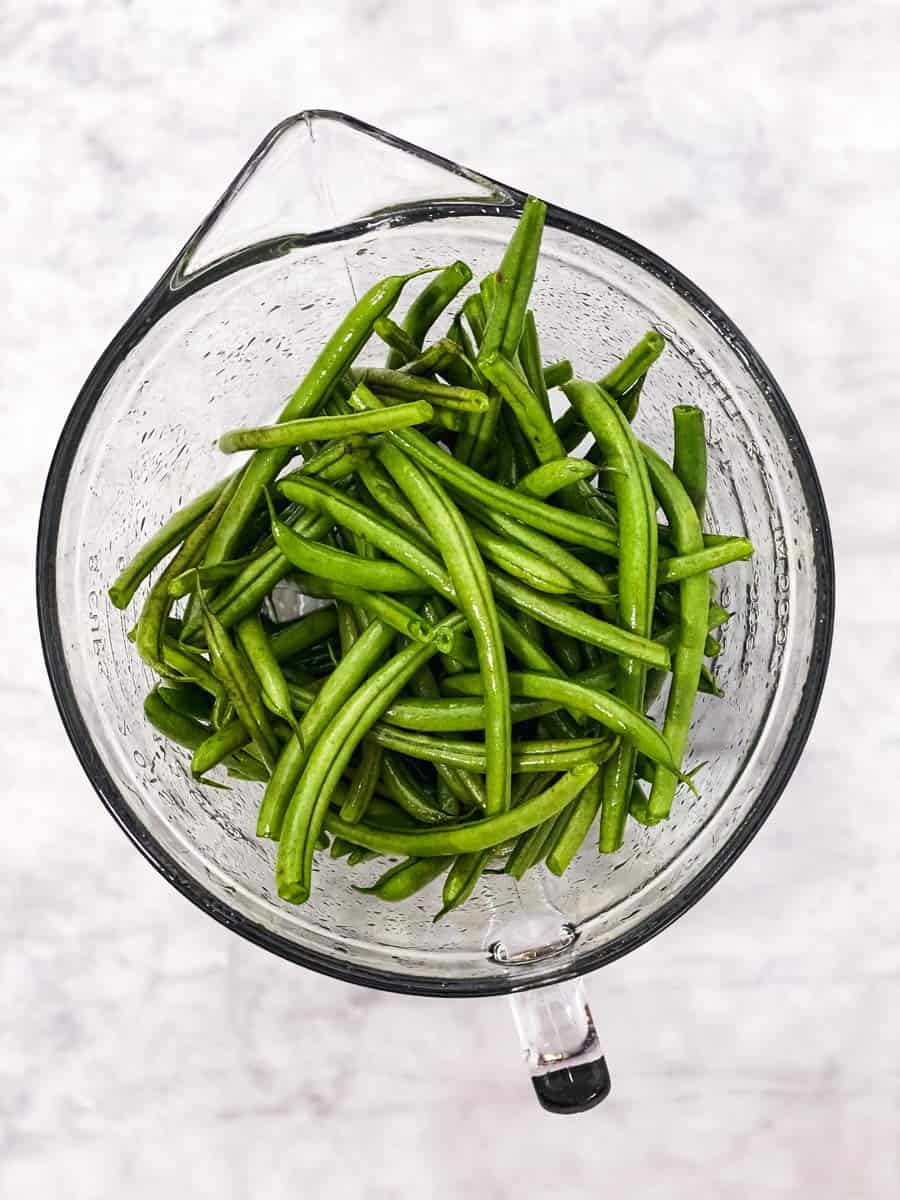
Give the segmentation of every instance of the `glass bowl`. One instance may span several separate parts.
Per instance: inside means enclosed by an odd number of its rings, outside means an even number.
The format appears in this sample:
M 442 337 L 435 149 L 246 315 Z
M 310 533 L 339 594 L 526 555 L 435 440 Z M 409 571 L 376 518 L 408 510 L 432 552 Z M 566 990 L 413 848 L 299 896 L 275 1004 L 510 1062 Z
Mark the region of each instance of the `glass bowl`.
M 665 334 L 669 347 L 648 378 L 636 426 L 662 453 L 671 453 L 671 406 L 696 402 L 707 414 L 710 440 L 709 529 L 750 536 L 757 555 L 720 571 L 721 602 L 734 610 L 715 669 L 726 698 L 700 697 L 690 740 L 690 761 L 705 761 L 698 798 L 681 789 L 670 822 L 648 830 L 630 821 L 622 850 L 600 858 L 591 838 L 562 880 L 534 871 L 519 885 L 506 876 L 488 876 L 470 901 L 435 926 L 436 887 L 400 906 L 381 906 L 352 890 L 347 867 L 320 854 L 312 900 L 301 908 L 281 902 L 274 892 L 272 845 L 253 836 L 259 784 L 214 791 L 190 780 L 187 753 L 163 741 L 142 718 L 142 699 L 152 679 L 126 639 L 138 605 L 119 613 L 108 601 L 105 589 L 137 545 L 188 498 L 223 475 L 216 439 L 224 429 L 271 419 L 353 299 L 383 275 L 464 258 L 477 278 L 496 266 L 524 199 L 523 194 L 340 114 L 306 111 L 273 130 L 99 360 L 73 407 L 56 450 L 45 492 L 37 551 L 39 616 L 48 671 L 65 727 L 92 783 L 123 829 L 170 882 L 213 917 L 262 946 L 305 966 L 357 983 L 423 995 L 462 996 L 515 992 L 580 976 L 648 940 L 698 900 L 746 847 L 786 786 L 810 730 L 827 670 L 834 602 L 832 549 L 823 497 L 802 433 L 778 386 L 753 348 L 709 298 L 667 263 L 615 231 L 550 205 L 533 300 L 546 361 L 569 356 L 577 371 L 596 378 L 652 325 Z

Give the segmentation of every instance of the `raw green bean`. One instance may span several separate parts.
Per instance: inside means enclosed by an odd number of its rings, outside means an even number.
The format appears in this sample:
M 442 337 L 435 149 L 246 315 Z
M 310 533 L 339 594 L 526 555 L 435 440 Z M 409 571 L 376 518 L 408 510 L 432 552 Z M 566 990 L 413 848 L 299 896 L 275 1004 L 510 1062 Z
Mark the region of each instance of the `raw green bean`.
M 693 404 L 676 404 L 672 410 L 672 420 L 674 427 L 674 454 L 672 465 L 701 522 L 707 507 L 707 438 L 703 420 L 703 409 Z
M 191 765 L 191 771 L 195 778 L 203 778 L 213 768 L 249 742 L 250 738 L 244 723 L 239 719 L 235 719 L 219 730 L 206 730 L 206 737 L 195 747 Z M 262 777 L 268 778 L 267 770 Z
M 227 477 L 181 508 L 143 545 L 122 570 L 108 590 L 109 598 L 116 608 L 123 609 L 127 607 L 141 583 L 167 554 L 187 538 L 212 508 L 232 477 Z
M 554 875 L 561 876 L 565 872 L 584 841 L 600 809 L 603 773 L 601 771 L 592 779 L 569 809 L 565 810 L 563 822 L 554 832 L 546 859 L 547 867 Z
M 542 500 L 568 486 L 581 480 L 586 480 L 597 473 L 598 468 L 595 464 L 585 460 L 565 457 L 542 463 L 517 482 L 516 490 L 526 495 Z
M 334 633 L 337 627 L 337 615 L 334 607 L 329 606 L 316 609 L 276 628 L 270 635 L 272 649 L 278 662 L 285 662 Z
M 472 278 L 471 270 L 466 263 L 458 260 L 440 271 L 412 302 L 401 324 L 403 329 L 418 348 L 422 347 L 425 337 L 440 315 Z M 400 356 L 392 352 L 388 358 L 388 368 L 395 368 L 402 364 Z
M 218 619 L 208 608 L 201 592 L 199 596 L 210 659 L 213 669 L 221 681 L 237 715 L 244 725 L 268 769 L 273 770 L 278 758 L 278 744 L 262 699 L 260 686 L 255 674 Z
M 420 349 L 406 331 L 390 317 L 381 317 L 374 322 L 373 330 L 387 345 L 390 351 L 394 353 L 398 361 L 398 365 L 404 365 L 419 357 Z
M 417 783 L 402 757 L 382 747 L 383 754 L 381 766 L 380 778 L 388 796 L 396 805 L 420 823 L 430 825 L 446 823 L 453 818 L 441 810 L 436 803 Z
M 433 641 L 442 652 L 450 652 L 455 644 L 451 631 L 434 626 L 413 609 L 383 592 L 374 592 L 314 576 L 300 576 L 300 584 L 305 594 L 320 597 L 325 596 L 339 599 L 349 604 L 360 606 L 401 634 L 417 642 L 429 644 Z
M 516 837 L 558 813 L 577 796 L 598 770 L 595 764 L 585 763 L 569 771 L 543 792 L 506 812 L 467 824 L 419 831 L 397 831 L 380 829 L 362 824 L 348 825 L 332 812 L 327 815 L 326 826 L 329 832 L 352 838 L 360 844 L 387 854 L 405 854 L 423 857 L 442 857 L 490 849 Z
M 572 379 L 574 374 L 571 362 L 566 359 L 544 366 L 544 385 L 548 391 L 558 387 Z
M 456 603 L 466 618 L 475 642 L 481 670 L 486 679 L 485 698 L 485 735 L 487 751 L 486 803 L 488 815 L 509 807 L 511 730 L 505 654 L 498 616 L 486 570 L 474 538 L 460 512 L 437 482 L 426 475 L 394 446 L 385 443 L 378 449 L 378 458 L 417 512 L 440 551 L 456 594 Z
M 152 587 L 144 603 L 136 628 L 135 647 L 146 664 L 163 676 L 167 673 L 161 650 L 164 628 L 173 600 L 169 591 L 170 582 L 183 572 L 197 565 L 239 485 L 240 472 L 229 479 L 216 498 L 211 508 L 189 534 Z
M 417 399 L 413 402 L 397 404 L 388 408 L 337 416 L 308 417 L 267 426 L 231 430 L 219 438 L 219 449 L 226 454 L 247 450 L 298 446 L 305 442 L 322 441 L 350 437 L 357 434 L 371 434 L 428 423 L 434 415 L 432 405 L 425 399 Z
M 396 592 L 422 592 L 422 579 L 412 571 L 396 563 L 379 560 L 368 560 L 343 550 L 312 541 L 307 537 L 302 537 L 289 527 L 280 522 L 270 508 L 272 529 L 277 548 L 290 564 L 304 572 L 351 586 L 368 590 Z M 272 503 L 266 492 L 267 500 Z
M 212 708 L 212 700 L 208 693 L 193 683 L 182 683 L 168 684 L 162 683 L 157 687 L 160 696 L 170 708 L 182 714 L 204 722 L 210 721 Z
M 383 750 L 377 743 L 366 741 L 363 745 L 359 762 L 353 771 L 346 795 L 340 811 L 341 818 L 351 824 L 362 820 L 366 814 L 374 793 L 376 784 L 380 775 Z
M 650 330 L 643 337 L 624 357 L 621 361 L 602 378 L 600 385 L 608 394 L 618 401 L 642 378 L 664 350 L 666 345 L 665 338 L 655 330 Z
M 606 462 L 616 470 L 611 479 L 618 509 L 620 544 L 618 584 L 619 624 L 636 636 L 650 636 L 655 597 L 657 558 L 656 506 L 643 457 L 627 419 L 614 399 L 596 385 L 574 382 L 563 386 L 565 393 L 600 446 Z M 635 763 L 636 743 L 626 738 L 608 768 L 604 771 L 599 843 L 601 852 L 612 852 L 620 847 L 626 823 Z M 633 710 L 643 711 L 647 660 L 634 656 L 620 656 L 618 668 L 617 696 Z
M 563 596 L 576 590 L 574 582 L 571 578 L 552 563 L 530 550 L 527 545 L 510 540 L 470 516 L 467 523 L 476 543 L 485 556 L 515 578 L 540 591 Z
M 310 895 L 312 864 L 315 841 L 322 827 L 331 797 L 346 766 L 356 747 L 407 682 L 430 658 L 437 648 L 411 643 L 371 675 L 339 709 L 313 746 L 284 818 L 276 865 L 276 881 L 281 898 L 294 902 L 304 902 Z M 462 623 L 463 617 L 455 613 L 443 623 L 445 627 L 455 628 Z M 363 643 L 364 634 L 354 646 L 354 651 Z M 380 628 L 377 621 L 369 629 Z M 363 846 L 363 839 L 355 838 Z
M 261 687 L 263 700 L 272 711 L 290 724 L 294 725 L 294 716 L 286 680 L 258 614 L 244 618 L 235 628 L 237 640 L 257 676 Z
M 579 677 L 582 682 L 530 672 L 513 672 L 509 673 L 511 694 L 518 697 L 553 700 L 586 714 L 633 745 L 650 760 L 672 769 L 675 764 L 666 739 L 647 718 L 617 697 L 587 682 L 591 673 L 585 673 Z M 445 681 L 445 685 L 457 694 L 480 695 L 482 683 L 477 675 L 456 675 Z
M 434 377 L 437 373 L 446 376 L 448 366 L 460 357 L 458 345 L 448 336 L 435 342 L 403 367 L 403 372 L 409 375 Z M 455 385 L 450 381 L 452 386 L 469 387 L 468 383 Z
M 550 629 L 548 636 L 552 654 L 565 674 L 572 675 L 578 672 L 582 667 L 580 644 L 577 639 L 564 632 L 554 629 Z
M 678 582 L 734 562 L 749 559 L 754 553 L 754 546 L 748 539 L 740 537 L 730 537 L 725 541 L 710 545 L 690 554 L 678 554 L 660 561 L 657 576 L 658 585 Z
M 436 922 L 466 901 L 474 889 L 492 855 L 492 851 L 486 850 L 457 856 L 449 870 L 442 890 L 442 907 L 432 920 Z
M 483 504 L 487 508 L 513 517 L 534 528 L 553 535 L 563 541 L 586 547 L 614 557 L 618 556 L 618 535 L 616 529 L 595 519 L 563 511 L 543 501 L 500 487 L 457 460 L 416 432 L 408 431 L 387 433 L 384 438 L 449 485 L 452 490 Z
M 488 407 L 488 398 L 485 393 L 474 389 L 456 387 L 410 373 L 376 368 L 362 368 L 352 373 L 357 385 L 362 384 L 376 393 L 385 393 L 400 398 L 408 396 L 415 397 L 418 402 L 463 412 L 485 412 Z M 398 404 L 385 411 L 395 412 L 403 406 Z M 433 418 L 434 414 L 430 412 L 427 419 Z M 362 409 L 358 415 L 363 415 Z
M 528 197 L 495 277 L 496 287 L 493 303 L 488 313 L 484 336 L 479 349 L 479 355 L 501 355 L 512 362 L 518 350 L 529 299 L 535 276 L 547 206 L 535 197 Z
M 672 679 L 666 709 L 663 732 L 671 748 L 673 758 L 680 769 L 685 750 L 704 652 L 709 604 L 708 578 L 703 574 L 696 574 L 680 583 L 681 612 L 678 645 L 672 663 Z M 676 475 L 654 451 L 644 445 L 642 449 L 654 490 L 665 512 L 673 533 L 677 550 L 684 554 L 696 553 L 702 546 L 702 530 L 694 503 Z M 661 818 L 668 817 L 678 780 L 672 772 L 657 768 L 648 802 L 650 816 Z
M 433 763 L 444 763 L 462 770 L 485 774 L 490 757 L 485 743 L 452 739 L 407 731 L 378 722 L 369 730 L 368 735 L 386 750 L 393 750 L 410 758 Z M 510 743 L 511 772 L 528 773 L 563 770 L 582 762 L 603 762 L 615 749 L 615 739 L 604 737 L 574 738 L 548 741 L 536 740 Z
M 540 401 L 522 377 L 515 365 L 497 354 L 487 356 L 482 349 L 478 358 L 478 368 L 500 394 L 514 415 L 523 433 L 532 447 L 539 463 L 565 457 L 565 449 L 556 432 L 550 416 L 543 408 Z
M 526 381 L 548 415 L 551 414 L 547 387 L 545 382 L 538 333 L 533 312 L 529 309 L 525 314 L 521 338 L 518 349 L 521 365 Z
M 444 857 L 409 858 L 388 870 L 371 887 L 357 887 L 353 889 L 363 894 L 372 894 L 383 900 L 390 902 L 399 902 L 407 899 L 421 890 L 436 879 L 449 867 L 453 860 L 449 855 Z
M 285 815 L 311 749 L 334 718 L 367 677 L 375 670 L 378 660 L 388 650 L 395 632 L 381 621 L 374 621 L 360 636 L 326 681 L 314 699 L 300 724 L 300 736 L 288 742 L 282 751 L 265 792 L 257 819 L 257 836 L 278 839 Z
M 397 700 L 385 713 L 383 719 L 386 723 L 400 728 L 421 732 L 449 733 L 483 730 L 485 726 L 485 712 L 483 702 L 476 699 L 457 697 L 435 697 Z M 515 701 L 510 704 L 511 724 L 517 724 L 555 711 L 559 706 L 549 701 Z
M 157 731 L 170 740 L 188 749 L 194 750 L 205 740 L 209 733 L 208 727 L 195 718 L 176 711 L 169 706 L 160 694 L 156 687 L 146 695 L 143 704 L 144 715 Z

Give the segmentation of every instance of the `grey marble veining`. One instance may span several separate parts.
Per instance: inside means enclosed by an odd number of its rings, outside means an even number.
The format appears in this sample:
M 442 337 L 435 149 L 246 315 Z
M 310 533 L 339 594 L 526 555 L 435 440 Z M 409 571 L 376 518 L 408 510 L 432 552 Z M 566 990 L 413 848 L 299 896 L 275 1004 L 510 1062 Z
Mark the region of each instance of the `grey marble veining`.
M 900 1191 L 900 923 L 897 912 L 900 806 L 897 801 L 900 545 L 897 297 L 900 106 L 896 69 L 900 11 L 894 3 L 672 2 L 651 5 L 393 2 L 128 4 L 101 0 L 35 4 L 12 0 L 2 15 L 0 234 L 8 286 L 0 340 L 5 455 L 0 473 L 0 564 L 4 580 L 0 654 L 0 774 L 5 822 L 0 859 L 0 1196 L 99 1200 L 175 1194 L 235 1200 L 315 1189 L 373 1199 L 540 1196 L 575 1200 L 605 1192 L 655 1198 L 895 1197 Z M 615 1079 L 612 1099 L 588 1117 L 552 1120 L 535 1108 L 503 1001 L 440 1003 L 368 992 L 302 972 L 240 941 L 190 907 L 129 848 L 92 793 L 62 733 L 39 656 L 31 577 L 39 495 L 57 433 L 94 358 L 265 131 L 284 115 L 308 105 L 340 108 L 628 232 L 692 275 L 750 335 L 782 384 L 807 434 L 830 504 L 838 557 L 839 615 L 830 681 L 808 750 L 785 796 L 749 851 L 700 905 L 660 938 L 588 981 Z

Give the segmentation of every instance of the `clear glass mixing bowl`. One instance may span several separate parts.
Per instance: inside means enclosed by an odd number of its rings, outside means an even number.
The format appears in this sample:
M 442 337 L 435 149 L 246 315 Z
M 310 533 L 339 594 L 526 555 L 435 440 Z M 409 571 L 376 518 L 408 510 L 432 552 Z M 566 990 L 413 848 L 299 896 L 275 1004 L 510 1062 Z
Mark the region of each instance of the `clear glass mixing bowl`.
M 510 993 L 569 980 L 608 962 L 659 932 L 702 896 L 750 841 L 785 787 L 807 737 L 825 678 L 833 616 L 833 557 L 823 497 L 802 434 L 778 386 L 742 334 L 700 290 L 655 255 L 608 228 L 550 205 L 534 301 L 546 359 L 570 357 L 578 370 L 597 376 L 652 325 L 664 333 L 670 346 L 648 379 L 636 425 L 660 449 L 669 452 L 672 403 L 697 402 L 708 415 L 710 442 L 709 528 L 750 536 L 757 556 L 721 571 L 721 601 L 735 610 L 715 667 L 726 699 L 700 698 L 690 743 L 692 762 L 705 761 L 698 799 L 681 789 L 671 821 L 649 830 L 630 822 L 623 849 L 601 858 L 589 841 L 563 879 L 533 871 L 521 885 L 504 876 L 486 877 L 473 899 L 436 926 L 434 890 L 398 907 L 381 906 L 352 890 L 346 866 L 321 855 L 311 902 L 292 908 L 274 894 L 272 844 L 253 837 L 259 785 L 214 792 L 191 780 L 185 752 L 162 741 L 142 717 L 142 699 L 152 680 L 126 639 L 137 605 L 122 614 L 107 601 L 106 588 L 135 547 L 185 500 L 223 474 L 215 437 L 228 428 L 272 418 L 354 297 L 386 274 L 463 257 L 478 277 L 496 266 L 524 197 L 518 192 L 337 113 L 307 112 L 284 122 L 271 133 L 100 359 L 75 403 L 54 456 L 44 499 L 37 555 L 40 622 L 49 674 L 67 731 L 96 791 L 137 846 L 176 887 L 213 917 L 264 947 L 306 966 L 356 983 L 424 995 L 462 996 Z M 534 1073 L 592 1058 L 580 992 L 556 986 L 517 1010 Z

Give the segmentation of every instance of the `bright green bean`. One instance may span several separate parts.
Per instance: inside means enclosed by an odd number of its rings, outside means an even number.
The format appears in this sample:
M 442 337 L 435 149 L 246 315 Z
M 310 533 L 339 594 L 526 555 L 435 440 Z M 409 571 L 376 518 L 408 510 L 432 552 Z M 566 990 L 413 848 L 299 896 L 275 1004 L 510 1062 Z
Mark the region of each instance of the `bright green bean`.
M 466 263 L 458 260 L 440 271 L 412 302 L 401 324 L 403 329 L 418 348 L 422 347 L 425 337 L 440 315 L 472 278 L 471 270 Z M 392 352 L 388 358 L 388 368 L 395 368 L 402 364 L 400 357 Z
M 618 585 L 619 623 L 635 636 L 650 637 L 655 597 L 657 553 L 656 504 L 640 449 L 625 415 L 613 398 L 596 385 L 574 382 L 563 386 L 565 394 L 593 435 L 613 473 L 611 479 L 618 509 L 620 541 Z M 626 737 L 608 768 L 604 771 L 599 843 L 601 852 L 612 852 L 621 845 L 627 818 L 638 745 Z M 643 711 L 647 660 L 634 656 L 619 657 L 617 695 L 633 710 Z
M 517 482 L 516 490 L 526 495 L 542 500 L 568 486 L 581 480 L 586 480 L 597 473 L 598 467 L 587 460 L 565 457 L 542 463 Z
M 371 887 L 355 887 L 355 890 L 363 894 L 372 894 L 383 900 L 390 902 L 398 902 L 408 899 L 439 877 L 452 864 L 452 857 L 410 858 L 388 870 Z
M 312 865 L 315 842 L 322 828 L 330 799 L 346 766 L 356 747 L 407 682 L 430 658 L 437 648 L 411 643 L 372 674 L 340 708 L 313 746 L 284 818 L 276 865 L 276 878 L 279 894 L 288 901 L 302 903 L 310 894 Z M 462 616 L 454 614 L 443 625 L 452 629 L 462 624 Z M 364 634 L 353 649 L 363 644 Z M 351 835 L 360 845 L 367 843 Z M 377 621 L 369 630 L 380 627 Z M 364 828 L 355 825 L 346 828 Z
M 389 429 L 405 428 L 429 422 L 434 414 L 432 406 L 426 399 L 417 399 L 413 402 L 399 404 L 383 409 L 337 416 L 308 417 L 267 426 L 232 430 L 219 437 L 219 449 L 227 454 L 248 450 L 298 446 L 305 442 L 323 441 L 363 434 L 379 433 Z
M 493 848 L 516 837 L 558 813 L 577 796 L 598 770 L 595 764 L 585 763 L 569 771 L 543 792 L 506 812 L 463 825 L 417 831 L 384 830 L 362 824 L 348 825 L 332 812 L 327 815 L 326 826 L 329 832 L 354 839 L 357 843 L 386 854 L 405 854 L 423 857 L 443 857 Z
M 385 393 L 400 398 L 408 396 L 416 398 L 416 402 L 466 412 L 485 412 L 488 407 L 488 396 L 483 392 L 468 388 L 454 387 L 441 382 L 405 372 L 374 368 L 362 368 L 352 373 L 354 379 L 376 393 Z M 395 412 L 405 406 L 395 405 L 386 411 Z M 430 412 L 427 419 L 432 419 L 434 414 Z
M 466 901 L 472 893 L 492 855 L 492 851 L 486 850 L 457 856 L 448 872 L 442 891 L 442 907 L 433 919 L 435 923 Z
M 376 784 L 380 775 L 383 750 L 377 743 L 366 741 L 363 745 L 359 762 L 353 771 L 349 785 L 340 812 L 342 819 L 352 824 L 362 820 L 365 816 L 374 794 Z
M 428 825 L 445 824 L 453 818 L 441 810 L 433 799 L 419 785 L 412 775 L 403 758 L 398 754 L 385 750 L 382 745 L 383 755 L 381 765 L 380 778 L 388 796 L 396 805 L 420 823 Z
M 487 753 L 486 800 L 488 815 L 509 807 L 511 731 L 506 663 L 502 636 L 490 583 L 478 547 L 462 515 L 438 483 L 426 475 L 395 447 L 385 442 L 378 450 L 378 459 L 416 510 L 439 549 L 456 593 L 456 603 L 466 618 L 475 642 L 481 670 L 485 677 L 485 734 Z
M 294 716 L 288 686 L 268 636 L 258 615 L 245 617 L 235 628 L 237 640 L 259 681 L 263 700 L 274 713 L 290 724 L 294 725 Z
M 686 554 L 678 554 L 660 561 L 657 576 L 658 585 L 679 582 L 698 574 L 702 574 L 733 562 L 749 559 L 755 552 L 753 544 L 748 539 L 740 537 L 730 537 L 725 541 L 712 545 L 708 545 L 694 553 Z

